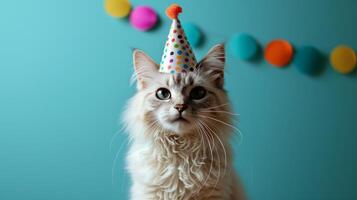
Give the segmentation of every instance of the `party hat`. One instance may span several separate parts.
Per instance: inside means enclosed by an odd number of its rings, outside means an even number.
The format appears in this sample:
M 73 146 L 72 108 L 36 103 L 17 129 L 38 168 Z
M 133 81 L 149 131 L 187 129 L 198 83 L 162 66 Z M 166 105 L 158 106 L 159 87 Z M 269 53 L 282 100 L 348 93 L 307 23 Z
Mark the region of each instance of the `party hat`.
M 159 71 L 163 73 L 177 74 L 184 73 L 188 73 L 189 71 L 193 71 L 197 63 L 196 59 L 193 53 L 184 31 L 178 18 L 178 14 L 182 12 L 182 9 L 178 4 L 174 4 L 166 9 L 166 14 L 169 18 L 173 20 L 171 26 L 167 41 L 165 46 Z

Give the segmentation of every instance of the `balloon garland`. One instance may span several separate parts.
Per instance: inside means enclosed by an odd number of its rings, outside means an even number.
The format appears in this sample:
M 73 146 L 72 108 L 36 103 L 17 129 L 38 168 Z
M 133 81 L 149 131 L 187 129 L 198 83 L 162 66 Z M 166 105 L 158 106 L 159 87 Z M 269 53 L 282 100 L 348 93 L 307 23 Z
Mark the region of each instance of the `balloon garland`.
M 148 31 L 152 29 L 157 24 L 158 20 L 158 16 L 155 10 L 149 6 L 138 6 L 132 10 L 132 6 L 129 0 L 105 0 L 104 5 L 104 7 L 108 14 L 109 15 L 113 17 L 120 18 L 125 18 L 129 16 L 129 20 L 131 25 L 136 29 L 140 31 Z
M 319 50 L 311 46 L 304 46 L 295 50 L 290 42 L 282 39 L 277 39 L 269 42 L 264 50 L 264 57 L 267 62 L 273 66 L 280 68 L 285 67 L 291 63 L 302 73 L 311 75 L 315 74 L 321 70 L 325 61 Z M 136 29 L 140 31 L 148 31 L 155 27 L 158 21 L 158 14 L 154 9 L 148 6 L 138 6 L 133 9 L 129 0 L 105 0 L 104 7 L 108 14 L 109 15 L 116 18 L 125 18 L 129 16 L 130 24 Z M 259 45 L 256 39 L 251 35 L 244 33 L 238 33 L 231 36 L 227 43 L 227 48 L 233 56 L 245 61 L 250 61 L 256 58 L 259 52 Z M 343 74 L 348 74 L 354 71 L 357 66 L 357 59 L 356 52 L 350 47 L 346 45 L 339 45 L 333 49 L 329 56 L 332 67 L 336 72 Z M 193 47 L 198 47 L 203 41 L 203 35 L 202 30 L 196 24 L 190 23 L 185 23 L 183 26 L 187 33 L 187 37 Z

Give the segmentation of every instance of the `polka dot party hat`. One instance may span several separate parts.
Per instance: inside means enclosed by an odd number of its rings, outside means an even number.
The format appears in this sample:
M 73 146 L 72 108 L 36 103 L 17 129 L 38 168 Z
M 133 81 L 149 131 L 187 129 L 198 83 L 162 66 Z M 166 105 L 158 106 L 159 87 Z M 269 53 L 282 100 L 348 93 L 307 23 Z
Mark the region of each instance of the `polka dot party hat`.
M 193 53 L 184 31 L 178 18 L 178 14 L 182 12 L 182 8 L 176 4 L 174 4 L 167 8 L 166 12 L 167 16 L 173 20 L 171 26 L 169 34 L 167 41 L 165 45 L 164 51 L 160 65 L 159 72 L 166 73 L 174 74 L 187 73 L 194 70 L 194 68 L 197 63 L 196 59 Z

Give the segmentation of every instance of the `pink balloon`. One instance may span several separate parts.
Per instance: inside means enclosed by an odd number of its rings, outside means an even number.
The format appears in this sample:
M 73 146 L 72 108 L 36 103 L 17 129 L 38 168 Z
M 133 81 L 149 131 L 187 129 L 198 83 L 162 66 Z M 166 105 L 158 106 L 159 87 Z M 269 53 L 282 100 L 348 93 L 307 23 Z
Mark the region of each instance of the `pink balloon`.
M 146 31 L 154 27 L 158 19 L 156 11 L 150 7 L 146 6 L 138 6 L 131 12 L 130 17 L 130 22 L 132 26 L 141 31 Z

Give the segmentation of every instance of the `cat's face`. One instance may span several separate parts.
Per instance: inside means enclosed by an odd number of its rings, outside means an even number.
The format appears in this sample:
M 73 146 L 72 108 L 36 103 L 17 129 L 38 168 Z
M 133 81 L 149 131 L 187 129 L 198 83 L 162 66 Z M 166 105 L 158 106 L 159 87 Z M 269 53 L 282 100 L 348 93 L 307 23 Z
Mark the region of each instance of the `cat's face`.
M 223 88 L 224 56 L 224 45 L 217 45 L 212 49 L 202 61 L 198 63 L 195 70 L 186 74 L 175 75 L 160 73 L 158 71 L 158 65 L 151 60 L 148 56 L 141 51 L 134 50 L 134 60 L 136 75 L 138 82 L 138 93 L 136 98 L 141 98 L 142 105 L 137 105 L 140 109 L 143 117 L 149 128 L 154 129 L 162 130 L 180 135 L 183 134 L 193 132 L 198 129 L 203 123 L 207 123 L 207 119 L 216 118 L 214 110 L 219 110 L 227 104 L 226 94 Z

